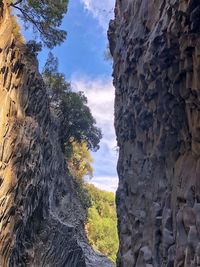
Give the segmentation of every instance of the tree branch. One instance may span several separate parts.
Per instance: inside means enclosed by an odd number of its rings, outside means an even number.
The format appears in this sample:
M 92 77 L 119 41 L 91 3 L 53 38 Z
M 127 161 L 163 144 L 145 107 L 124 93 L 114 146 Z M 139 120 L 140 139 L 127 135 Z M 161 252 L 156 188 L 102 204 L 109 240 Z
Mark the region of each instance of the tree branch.
M 15 6 L 21 3 L 23 0 L 18 0 L 17 2 L 9 4 L 12 6 Z
M 32 22 L 37 29 L 41 34 L 45 34 L 44 33 L 40 28 L 35 20 L 28 15 L 23 9 L 19 7 L 14 4 L 10 3 L 12 4 L 9 5 L 19 10 L 26 19 Z M 21 2 L 24 0 L 20 0 L 16 3 L 19 4 L 19 2 Z

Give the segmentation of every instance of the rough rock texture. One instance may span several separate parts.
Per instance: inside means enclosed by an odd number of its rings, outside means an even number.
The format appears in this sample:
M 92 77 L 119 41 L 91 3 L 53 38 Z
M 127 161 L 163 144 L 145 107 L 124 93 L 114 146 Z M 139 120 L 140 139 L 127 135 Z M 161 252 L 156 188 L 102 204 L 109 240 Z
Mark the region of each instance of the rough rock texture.
M 76 194 L 73 181 L 68 173 L 64 157 L 61 151 L 58 134 L 59 120 L 51 114 L 44 84 L 37 68 L 37 63 L 35 59 L 28 51 L 25 46 L 17 41 L 13 33 L 12 22 L 7 6 L 0 1 L 0 99 L 0 267 L 87 267 L 114 266 L 104 256 L 96 254 L 87 243 L 84 231 L 84 225 L 85 213 Z
M 200 0 L 116 0 L 115 18 L 110 24 L 109 32 L 110 46 L 114 61 L 114 84 L 116 88 L 115 113 L 115 122 L 118 144 L 120 149 L 118 165 L 119 180 L 119 187 L 117 193 L 117 204 L 119 225 L 120 245 L 118 256 L 118 267 L 153 267 L 173 266 L 180 267 L 192 267 L 200 266 Z

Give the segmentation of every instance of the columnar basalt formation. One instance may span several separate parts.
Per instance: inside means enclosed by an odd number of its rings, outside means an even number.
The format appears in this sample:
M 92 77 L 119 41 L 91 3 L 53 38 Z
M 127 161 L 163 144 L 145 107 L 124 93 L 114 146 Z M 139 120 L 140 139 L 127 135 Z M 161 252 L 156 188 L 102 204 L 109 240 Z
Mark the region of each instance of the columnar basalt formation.
M 86 267 L 113 266 L 105 257 L 96 254 L 88 245 L 84 232 L 84 226 L 85 214 L 75 190 L 73 181 L 69 174 L 61 148 L 58 134 L 59 120 L 50 110 L 48 99 L 42 78 L 38 71 L 36 59 L 25 46 L 16 40 L 10 15 L 6 2 L 0 1 L 0 97 L 0 267 L 38 267 L 42 266 L 57 267 Z
M 111 21 L 108 33 L 110 42 L 110 47 L 114 62 L 114 84 L 116 88 L 115 111 L 115 124 L 119 149 L 119 159 L 118 163 L 119 183 L 117 194 L 117 202 L 120 242 L 120 247 L 118 255 L 118 267 L 159 267 L 163 266 L 190 267 L 200 266 L 200 0 L 117 0 L 115 10 L 115 19 Z

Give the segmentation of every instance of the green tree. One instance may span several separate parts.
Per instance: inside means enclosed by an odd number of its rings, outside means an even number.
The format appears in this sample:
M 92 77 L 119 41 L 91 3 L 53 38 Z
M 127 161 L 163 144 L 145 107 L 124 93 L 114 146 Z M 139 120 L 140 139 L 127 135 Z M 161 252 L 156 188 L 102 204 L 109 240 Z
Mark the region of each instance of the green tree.
M 102 137 L 101 130 L 96 126 L 96 122 L 87 104 L 87 99 L 83 92 L 74 92 L 72 91 L 70 83 L 67 82 L 64 75 L 58 72 L 58 61 L 51 52 L 49 55 L 43 71 L 44 82 L 47 86 L 47 88 L 52 104 L 59 109 L 62 114 L 62 126 L 60 130 L 60 137 L 63 149 L 68 159 L 70 156 L 73 142 L 80 144 L 84 141 L 87 145 L 87 149 L 95 151 L 99 149 L 99 142 Z
M 60 103 L 62 97 L 68 92 L 70 92 L 71 88 L 71 87 L 70 83 L 67 82 L 64 75 L 63 74 L 58 72 L 58 59 L 50 52 L 49 52 L 47 60 L 44 67 L 43 73 L 43 77 L 45 84 L 47 88 L 48 94 L 50 98 L 51 102 L 58 102 Z
M 72 145 L 72 152 L 71 156 L 67 162 L 68 162 L 68 166 L 70 171 L 72 175 L 78 179 L 84 179 L 85 175 L 86 176 L 92 177 L 93 173 L 92 162 L 93 164 L 93 159 L 87 147 L 87 143 L 85 142 L 81 142 L 80 144 L 76 142 L 73 142 Z
M 99 149 L 99 142 L 102 137 L 101 130 L 96 126 L 96 122 L 94 118 L 91 113 L 90 109 L 87 105 L 87 99 L 83 93 L 84 92 L 75 92 L 69 91 L 61 96 L 60 108 L 63 114 L 64 114 L 63 129 L 61 136 L 62 138 L 62 142 L 66 148 L 71 145 L 72 141 L 76 141 L 78 143 L 85 141 L 87 145 L 88 149 L 95 151 Z
M 93 174 L 93 170 L 92 165 L 93 159 L 91 156 L 90 152 L 87 147 L 87 143 L 85 142 L 78 143 L 76 142 L 72 142 L 72 150 L 70 156 L 67 160 L 68 167 L 70 172 L 73 177 L 73 180 L 75 185 L 76 191 L 83 207 L 86 211 L 86 214 L 88 214 L 88 210 L 91 206 L 91 198 L 85 182 L 84 179 L 85 176 L 90 176 L 91 178 Z
M 100 252 L 109 257 L 111 261 L 116 262 L 116 256 L 119 244 L 117 230 L 117 221 L 115 201 L 115 197 L 113 193 L 104 191 L 99 189 L 92 185 L 86 185 L 86 187 L 90 196 L 91 202 L 91 206 L 88 210 L 88 221 L 86 225 L 86 230 L 89 241 L 93 248 Z
M 15 2 L 11 2 L 10 6 L 18 10 L 19 12 L 18 16 L 25 22 L 26 29 L 31 24 L 35 32 L 38 32 L 42 41 L 48 48 L 52 48 L 57 45 L 62 43 L 66 37 L 67 34 L 66 31 L 60 29 L 60 28 L 64 15 L 67 11 L 68 4 L 68 0 L 61 0 L 57 1 L 53 0 L 42 0 L 44 1 L 38 0 L 16 0 Z

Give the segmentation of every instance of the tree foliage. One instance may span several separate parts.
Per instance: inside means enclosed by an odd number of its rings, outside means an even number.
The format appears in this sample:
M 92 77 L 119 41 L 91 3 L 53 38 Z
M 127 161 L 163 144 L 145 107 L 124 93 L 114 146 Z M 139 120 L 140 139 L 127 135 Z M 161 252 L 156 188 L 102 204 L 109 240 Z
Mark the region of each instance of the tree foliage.
M 86 212 L 87 216 L 88 214 L 88 210 L 91 206 L 92 201 L 84 179 L 86 175 L 87 176 L 92 177 L 93 173 L 92 162 L 93 162 L 93 158 L 92 158 L 89 150 L 88 150 L 86 142 L 79 143 L 73 142 L 72 145 L 70 156 L 67 160 L 69 170 L 73 178 L 75 188 L 81 203 Z
M 92 177 L 93 173 L 93 170 L 92 165 L 93 159 L 87 147 L 87 143 L 85 142 L 81 142 L 80 144 L 76 142 L 73 142 L 72 145 L 72 152 L 71 156 L 68 161 L 68 166 L 70 171 L 72 175 L 78 179 L 82 179 L 86 176 Z
M 79 198 L 80 202 L 82 206 L 85 210 L 86 214 L 86 220 L 88 216 L 88 211 L 92 204 L 89 192 L 87 188 L 86 184 L 83 179 L 78 179 L 75 177 L 73 177 L 73 179 L 75 187 L 76 192 Z
M 26 45 L 26 53 L 31 55 L 33 56 L 37 56 L 38 54 L 42 49 L 42 44 L 37 42 L 33 40 L 31 40 L 27 42 Z
M 44 67 L 43 74 L 43 78 L 47 88 L 48 94 L 50 98 L 51 102 L 56 102 L 60 104 L 62 99 L 65 95 L 65 94 L 70 92 L 71 90 L 71 85 L 66 80 L 64 74 L 58 72 L 58 59 L 50 52 L 49 52 L 47 60 Z
M 61 24 L 65 13 L 67 12 L 68 0 L 61 0 L 57 1 L 53 0 L 17 0 L 14 2 L 12 1 L 10 5 L 19 11 L 18 15 L 25 23 L 25 27 L 28 28 L 31 24 L 35 32 L 38 32 L 42 41 L 48 48 L 52 48 L 57 45 L 62 43 L 66 37 L 66 31 L 60 29 Z
M 92 185 L 86 185 L 91 199 L 92 205 L 88 210 L 88 222 L 86 226 L 86 230 L 89 241 L 93 248 L 105 255 L 114 263 L 116 262 L 116 256 L 119 244 L 117 230 L 117 219 L 116 214 L 115 197 L 113 193 L 104 191 L 99 189 Z
M 60 106 L 62 113 L 65 114 L 63 125 L 64 129 L 62 137 L 63 142 L 66 148 L 70 145 L 72 139 L 79 143 L 85 141 L 87 145 L 88 149 L 95 151 L 99 149 L 99 143 L 102 136 L 100 129 L 96 126 L 96 122 L 90 111 L 89 107 L 87 105 L 87 99 L 83 93 L 84 92 L 75 92 L 69 91 L 64 94 L 61 99 Z
M 48 91 L 52 104 L 59 109 L 63 116 L 62 125 L 60 133 L 60 137 L 63 148 L 68 159 L 72 148 L 72 143 L 75 142 L 80 144 L 84 141 L 88 149 L 95 151 L 99 148 L 99 142 L 102 137 L 101 130 L 96 126 L 96 122 L 94 118 L 91 113 L 90 109 L 87 104 L 87 99 L 83 92 L 74 92 L 72 91 L 70 83 L 67 82 L 63 74 L 58 72 L 58 62 L 56 58 L 50 53 L 44 68 L 43 75 L 45 83 L 47 86 Z

